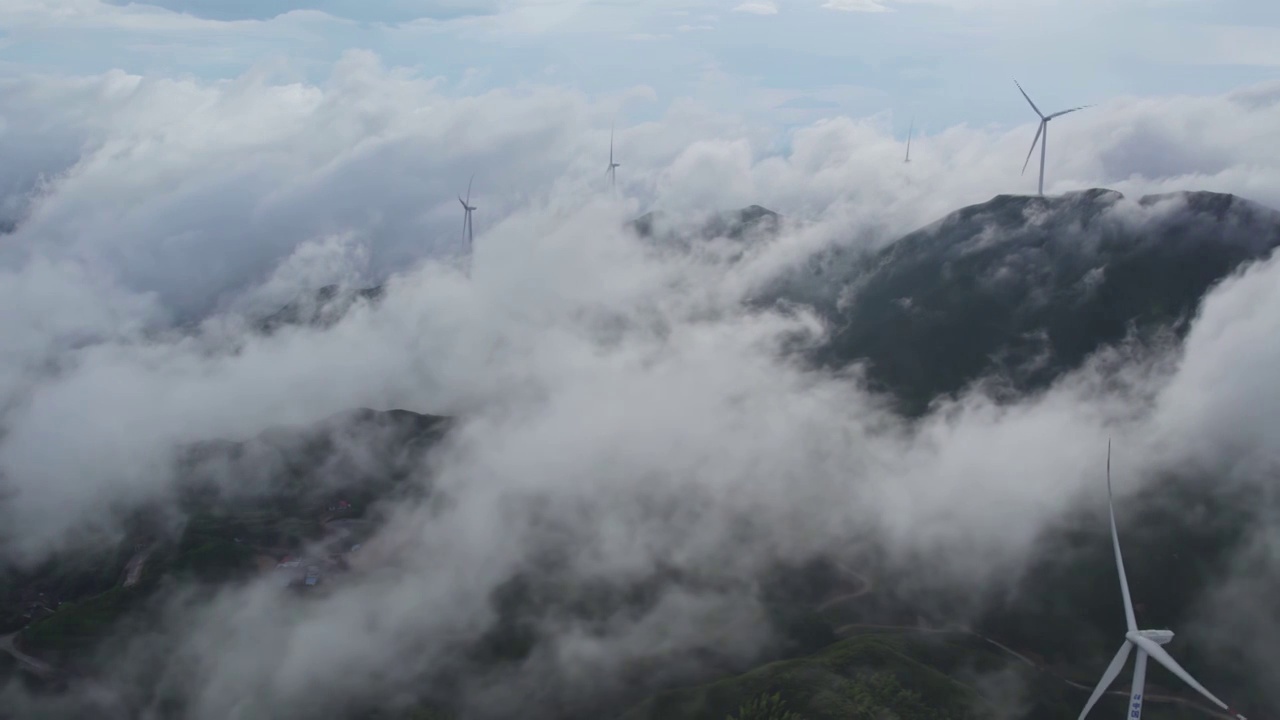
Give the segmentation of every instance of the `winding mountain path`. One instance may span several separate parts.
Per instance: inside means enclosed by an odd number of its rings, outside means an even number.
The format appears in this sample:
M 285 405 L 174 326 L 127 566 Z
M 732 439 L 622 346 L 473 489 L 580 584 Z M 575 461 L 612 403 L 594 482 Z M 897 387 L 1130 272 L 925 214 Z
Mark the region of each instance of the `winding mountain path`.
M 873 580 L 844 563 L 838 563 L 837 567 L 848 576 L 857 580 L 858 586 L 855 590 L 838 594 L 828 598 L 817 606 L 818 611 L 827 610 L 836 605 L 863 597 L 874 589 Z
M 45 662 L 24 653 L 16 647 L 14 640 L 17 633 L 12 633 L 0 637 L 0 652 L 5 652 L 11 656 L 26 670 L 42 678 L 52 678 L 57 672 L 56 668 Z

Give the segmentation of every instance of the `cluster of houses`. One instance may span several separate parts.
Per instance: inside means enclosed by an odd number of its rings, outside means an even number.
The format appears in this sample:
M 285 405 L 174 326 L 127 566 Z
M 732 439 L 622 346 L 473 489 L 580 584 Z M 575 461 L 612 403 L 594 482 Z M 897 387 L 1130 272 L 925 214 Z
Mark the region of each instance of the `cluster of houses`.
M 348 566 L 344 555 L 310 556 L 300 557 L 286 554 L 276 565 L 276 575 L 278 584 L 282 587 L 310 588 L 319 585 L 325 577 L 326 572 L 346 570 Z
M 313 550 L 301 556 L 289 555 L 282 556 L 276 566 L 277 582 L 282 587 L 312 588 L 321 584 L 327 571 L 349 569 L 346 556 L 359 550 L 360 544 L 356 543 L 347 548 L 335 547 L 330 543 L 328 549 Z M 340 500 L 328 507 L 330 512 L 344 514 L 352 512 L 354 508 L 347 500 Z M 345 536 L 346 532 L 340 532 L 339 536 Z
M 23 619 L 29 622 L 34 622 L 53 614 L 57 607 L 63 603 L 46 597 L 44 592 L 33 593 L 23 593 L 27 596 L 22 599 L 24 610 L 22 614 Z
M 304 559 L 289 555 L 285 555 L 276 566 L 277 580 L 282 587 L 291 587 L 296 586 L 311 587 L 318 584 L 322 576 L 320 565 L 308 560 L 306 566 L 303 565 Z

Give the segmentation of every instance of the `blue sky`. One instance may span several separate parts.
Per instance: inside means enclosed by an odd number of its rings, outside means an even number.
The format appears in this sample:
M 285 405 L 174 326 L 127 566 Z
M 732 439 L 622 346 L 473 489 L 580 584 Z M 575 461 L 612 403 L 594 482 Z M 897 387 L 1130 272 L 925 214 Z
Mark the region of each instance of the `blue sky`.
M 1011 83 L 1016 76 L 1044 108 L 1095 103 L 1118 95 L 1216 94 L 1280 76 L 1280 4 L 1265 0 L 693 0 L 600 1 L 564 0 L 299 0 L 157 0 L 155 6 L 93 0 L 0 0 L 0 72 L 17 73 L 33 70 L 92 74 L 115 68 L 146 75 L 194 75 L 206 79 L 237 76 L 256 63 L 316 80 L 348 48 L 372 49 L 386 62 L 443 78 L 458 94 L 526 84 L 562 84 L 600 95 L 643 84 L 654 89 L 657 99 L 626 108 L 633 120 L 656 115 L 677 98 L 688 97 L 783 128 L 838 114 L 861 117 L 884 113 L 895 133 L 904 133 L 911 116 L 927 132 L 962 123 L 975 125 L 1024 123 L 1029 113 Z

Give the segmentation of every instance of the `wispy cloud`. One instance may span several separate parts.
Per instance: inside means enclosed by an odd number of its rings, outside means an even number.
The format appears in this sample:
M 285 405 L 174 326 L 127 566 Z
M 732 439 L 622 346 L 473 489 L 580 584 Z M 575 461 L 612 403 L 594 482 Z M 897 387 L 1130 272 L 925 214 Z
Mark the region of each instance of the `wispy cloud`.
M 744 13 L 760 15 L 773 15 L 778 13 L 778 9 L 776 3 L 771 0 L 749 0 L 735 7 L 733 11 Z
M 888 11 L 890 9 L 880 0 L 825 0 L 821 7 L 826 9 L 849 12 L 866 12 L 875 13 Z

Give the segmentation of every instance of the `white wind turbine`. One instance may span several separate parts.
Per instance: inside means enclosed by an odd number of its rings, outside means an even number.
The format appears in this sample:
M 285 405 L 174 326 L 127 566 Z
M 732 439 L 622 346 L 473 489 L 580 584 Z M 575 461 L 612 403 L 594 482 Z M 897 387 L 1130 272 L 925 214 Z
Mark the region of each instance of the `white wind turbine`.
M 1023 96 L 1041 119 L 1035 136 L 1022 170 L 1024 174 L 1031 155 L 1034 151 L 1037 142 L 1040 142 L 1041 151 L 1038 194 L 1043 196 L 1045 158 L 1047 139 L 1047 126 L 1049 121 L 1055 118 L 1090 106 L 1089 105 L 1077 107 L 1057 112 L 1047 116 L 1043 114 L 1015 80 L 1015 84 Z
M 469 205 L 469 201 L 474 175 L 469 180 L 465 201 L 462 196 L 458 198 L 464 209 L 463 239 L 465 246 L 466 255 L 465 262 L 465 273 L 469 278 L 471 271 L 474 242 L 473 228 L 472 221 L 472 213 L 477 207 Z
M 914 118 L 912 117 L 910 125 L 906 145 L 906 155 L 903 163 L 910 163 L 910 152 L 911 142 L 914 124 Z
M 611 184 L 611 190 L 616 191 L 616 169 L 621 164 L 614 161 L 614 128 L 612 124 L 611 127 L 609 161 L 606 172 L 609 176 Z
M 1168 629 L 1150 630 L 1138 630 L 1119 543 L 1111 494 L 1110 465 L 1110 441 L 1108 441 L 1107 474 L 1111 534 L 1123 598 L 1127 630 L 1124 643 L 1106 670 L 1081 713 L 1078 720 L 1083 720 L 1118 675 L 1132 650 L 1137 647 L 1129 706 L 1126 716 L 1129 720 L 1140 720 L 1148 656 L 1152 658 L 1217 706 L 1241 720 L 1246 720 L 1243 715 L 1236 712 L 1208 691 L 1172 658 L 1162 647 L 1173 639 L 1174 633 Z

